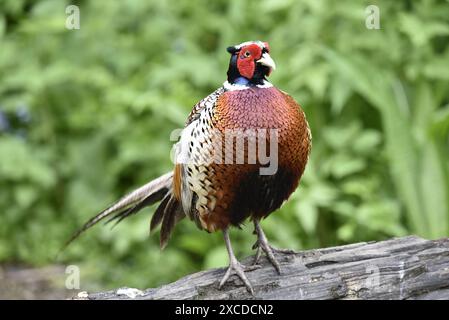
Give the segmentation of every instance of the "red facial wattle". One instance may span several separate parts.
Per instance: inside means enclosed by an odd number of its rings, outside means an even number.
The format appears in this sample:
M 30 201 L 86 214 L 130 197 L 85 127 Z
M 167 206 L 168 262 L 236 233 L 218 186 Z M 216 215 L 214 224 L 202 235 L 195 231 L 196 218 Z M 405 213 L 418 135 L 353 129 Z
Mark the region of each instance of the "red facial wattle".
M 238 56 L 237 63 L 237 67 L 240 74 L 247 79 L 251 79 L 254 75 L 255 70 L 256 66 L 256 60 L 260 59 L 262 55 L 262 49 L 256 44 L 251 44 L 241 48 Z

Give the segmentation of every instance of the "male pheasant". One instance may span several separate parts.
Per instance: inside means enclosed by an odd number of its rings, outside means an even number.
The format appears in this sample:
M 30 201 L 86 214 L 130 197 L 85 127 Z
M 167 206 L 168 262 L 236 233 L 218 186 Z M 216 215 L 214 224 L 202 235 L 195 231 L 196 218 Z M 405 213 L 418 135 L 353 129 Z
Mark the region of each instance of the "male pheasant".
M 254 248 L 258 248 L 255 264 L 263 251 L 280 274 L 280 267 L 273 254 L 276 249 L 270 246 L 260 224 L 260 220 L 279 208 L 297 187 L 306 165 L 311 147 L 311 133 L 303 111 L 291 96 L 273 86 L 266 78 L 275 68 L 275 64 L 269 54 L 270 50 L 268 43 L 259 41 L 249 41 L 226 49 L 231 55 L 226 81 L 220 88 L 196 104 L 189 116 L 177 147 L 174 170 L 154 180 L 132 192 L 91 219 L 69 240 L 68 244 L 86 230 L 107 217 L 118 222 L 146 207 L 160 201 L 151 221 L 150 230 L 161 224 L 160 246 L 164 248 L 176 223 L 186 216 L 195 221 L 198 227 L 209 232 L 222 230 L 230 261 L 229 266 L 220 284 L 220 289 L 234 270 L 252 294 L 253 289 L 244 272 L 246 267 L 240 264 L 233 253 L 228 232 L 230 226 L 238 226 L 249 217 L 253 221 L 258 239 Z M 267 145 L 271 146 L 269 159 L 272 163 L 267 163 Z

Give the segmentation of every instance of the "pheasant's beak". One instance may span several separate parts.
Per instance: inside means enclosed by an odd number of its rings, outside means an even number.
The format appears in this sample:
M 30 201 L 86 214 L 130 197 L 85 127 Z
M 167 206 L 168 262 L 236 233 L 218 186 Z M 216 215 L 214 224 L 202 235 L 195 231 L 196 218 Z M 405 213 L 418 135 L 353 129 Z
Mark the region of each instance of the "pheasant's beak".
M 275 70 L 276 68 L 275 62 L 274 61 L 271 57 L 267 52 L 265 52 L 260 59 L 256 61 L 256 62 L 268 67 L 272 69 L 270 70 Z

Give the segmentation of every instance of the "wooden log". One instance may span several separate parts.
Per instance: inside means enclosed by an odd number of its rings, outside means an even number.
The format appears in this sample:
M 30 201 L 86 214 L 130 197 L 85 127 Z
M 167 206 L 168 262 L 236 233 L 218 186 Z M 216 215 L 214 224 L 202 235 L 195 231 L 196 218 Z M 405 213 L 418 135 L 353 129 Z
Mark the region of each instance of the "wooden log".
M 278 275 L 265 258 L 261 259 L 261 268 L 247 273 L 249 279 L 253 285 L 255 292 L 254 296 L 248 293 L 239 278 L 234 275 L 222 289 L 218 289 L 218 284 L 226 269 L 222 268 L 203 271 L 186 276 L 177 281 L 160 287 L 143 290 L 125 288 L 99 293 L 82 293 L 73 299 L 279 299 L 449 299 L 449 239 L 427 240 L 412 236 L 383 241 L 359 243 L 328 248 L 305 251 L 292 254 L 275 254 L 281 263 L 282 275 Z M 250 263 L 252 258 L 247 258 L 243 262 Z

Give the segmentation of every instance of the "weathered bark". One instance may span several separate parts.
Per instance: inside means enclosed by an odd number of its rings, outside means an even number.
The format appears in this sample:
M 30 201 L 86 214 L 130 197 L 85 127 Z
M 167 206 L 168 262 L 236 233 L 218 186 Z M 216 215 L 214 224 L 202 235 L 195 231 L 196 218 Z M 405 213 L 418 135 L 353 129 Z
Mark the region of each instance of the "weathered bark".
M 261 260 L 262 268 L 246 273 L 255 290 L 255 297 L 249 294 L 238 277 L 234 275 L 221 291 L 217 284 L 225 272 L 224 268 L 208 270 L 189 275 L 175 282 L 160 287 L 137 292 L 135 299 L 305 299 L 449 299 L 449 238 L 431 241 L 411 236 L 378 242 L 359 243 L 337 247 L 305 251 L 294 254 L 277 254 L 282 270 L 282 275 L 278 275 L 265 258 Z M 98 299 L 129 299 L 134 296 L 132 291 L 122 289 L 112 291 L 80 295 L 75 298 Z M 251 262 L 250 257 L 243 262 Z

